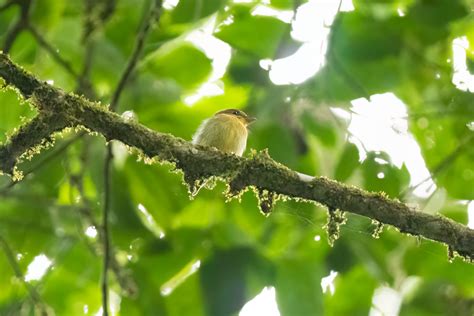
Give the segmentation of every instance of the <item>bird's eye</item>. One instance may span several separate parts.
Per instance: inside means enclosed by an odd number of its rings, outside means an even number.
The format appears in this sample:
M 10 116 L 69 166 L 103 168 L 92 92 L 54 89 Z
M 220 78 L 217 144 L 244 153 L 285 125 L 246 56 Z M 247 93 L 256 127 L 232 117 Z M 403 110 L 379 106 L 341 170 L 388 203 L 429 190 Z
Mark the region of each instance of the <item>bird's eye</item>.
M 239 115 L 240 114 L 239 111 L 233 111 L 234 116 L 235 115 Z

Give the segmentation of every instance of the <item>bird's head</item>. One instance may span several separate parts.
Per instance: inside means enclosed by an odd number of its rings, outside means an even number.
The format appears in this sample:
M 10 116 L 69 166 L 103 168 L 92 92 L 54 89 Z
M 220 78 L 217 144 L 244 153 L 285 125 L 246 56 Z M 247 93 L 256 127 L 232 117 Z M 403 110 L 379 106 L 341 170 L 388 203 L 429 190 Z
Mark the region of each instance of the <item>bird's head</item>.
M 217 112 L 215 115 L 216 116 L 224 115 L 229 116 L 235 119 L 238 119 L 242 124 L 246 126 L 250 124 L 256 120 L 256 118 L 249 116 L 244 112 L 240 110 L 236 109 L 228 109 Z

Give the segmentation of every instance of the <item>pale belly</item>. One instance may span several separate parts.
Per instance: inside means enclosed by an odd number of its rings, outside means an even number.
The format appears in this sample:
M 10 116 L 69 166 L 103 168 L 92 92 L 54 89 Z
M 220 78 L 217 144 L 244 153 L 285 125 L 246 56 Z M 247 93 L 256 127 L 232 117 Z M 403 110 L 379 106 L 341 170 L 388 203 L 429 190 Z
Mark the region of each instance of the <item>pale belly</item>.
M 234 122 L 230 120 L 218 119 L 212 118 L 202 123 L 193 138 L 193 143 L 206 146 L 214 147 L 224 152 L 231 153 L 241 156 L 245 150 L 247 138 L 247 130 L 245 126 L 238 121 Z

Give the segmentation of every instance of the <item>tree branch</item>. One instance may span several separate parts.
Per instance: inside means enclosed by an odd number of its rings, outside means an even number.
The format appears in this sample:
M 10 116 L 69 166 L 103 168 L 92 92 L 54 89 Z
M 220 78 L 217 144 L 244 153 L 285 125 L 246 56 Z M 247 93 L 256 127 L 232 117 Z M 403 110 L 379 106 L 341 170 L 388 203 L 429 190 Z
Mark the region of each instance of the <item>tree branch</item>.
M 192 187 L 197 181 L 211 177 L 219 177 L 229 183 L 229 194 L 235 195 L 250 186 L 289 197 L 320 203 L 330 208 L 349 212 L 374 219 L 382 223 L 391 225 L 403 232 L 444 243 L 465 258 L 474 259 L 474 231 L 461 224 L 439 215 L 433 215 L 420 212 L 399 201 L 387 198 L 384 194 L 369 192 L 322 177 L 311 177 L 302 175 L 274 161 L 265 153 L 256 154 L 251 158 L 245 158 L 225 153 L 205 147 L 193 145 L 189 142 L 171 135 L 157 132 L 139 124 L 125 120 L 117 114 L 74 94 L 67 94 L 60 90 L 38 80 L 10 61 L 6 54 L 0 54 L 0 76 L 9 84 L 14 86 L 24 95 L 29 95 L 33 104 L 43 113 L 50 113 L 63 123 L 56 128 L 45 126 L 41 135 L 57 131 L 59 126 L 83 126 L 102 135 L 108 140 L 118 140 L 129 146 L 137 148 L 155 161 L 172 163 L 183 172 L 185 181 Z M 26 144 L 17 144 L 13 136 L 6 144 L 0 145 L 0 170 L 9 174 L 23 153 L 33 146 L 44 141 L 36 134 L 36 128 L 29 128 L 30 123 L 20 129 L 25 140 L 33 139 Z
M 14 174 L 14 169 L 17 159 L 23 156 L 27 158 L 39 150 L 39 146 L 45 146 L 52 142 L 52 134 L 65 128 L 68 124 L 63 121 L 58 119 L 57 115 L 51 115 L 40 113 L 29 122 L 19 128 L 17 132 L 12 135 L 7 142 L 0 147 L 0 170 L 10 174 Z
M 84 135 L 84 132 L 82 132 L 67 140 L 59 146 L 56 150 L 52 152 L 27 170 L 23 172 L 23 176 L 25 177 L 30 174 L 42 168 L 42 167 L 50 162 L 61 154 L 72 144 Z M 11 180 L 11 182 L 0 188 L 0 196 L 4 195 L 13 187 L 20 182 Z

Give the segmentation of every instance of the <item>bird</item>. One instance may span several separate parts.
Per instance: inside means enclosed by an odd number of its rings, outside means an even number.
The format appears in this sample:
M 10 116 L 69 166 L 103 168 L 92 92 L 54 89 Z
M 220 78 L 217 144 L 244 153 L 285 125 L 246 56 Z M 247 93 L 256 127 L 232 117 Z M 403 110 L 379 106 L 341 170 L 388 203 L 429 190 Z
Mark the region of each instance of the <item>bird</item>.
M 241 157 L 245 150 L 248 136 L 248 125 L 255 121 L 256 118 L 249 116 L 243 111 L 236 109 L 226 109 L 216 113 L 211 117 L 203 121 L 198 128 L 192 138 L 192 144 L 214 147 L 223 152 L 231 153 Z

